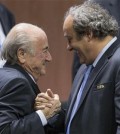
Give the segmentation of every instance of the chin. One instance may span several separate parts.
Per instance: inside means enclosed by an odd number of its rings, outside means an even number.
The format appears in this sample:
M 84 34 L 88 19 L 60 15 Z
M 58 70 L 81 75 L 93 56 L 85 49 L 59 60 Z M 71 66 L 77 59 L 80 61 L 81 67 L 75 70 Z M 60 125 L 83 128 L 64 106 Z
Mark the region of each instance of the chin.
M 80 61 L 80 64 L 85 64 L 85 62 L 84 61 Z
M 44 75 L 46 74 L 46 71 L 45 70 L 41 70 L 41 73 L 39 74 Z

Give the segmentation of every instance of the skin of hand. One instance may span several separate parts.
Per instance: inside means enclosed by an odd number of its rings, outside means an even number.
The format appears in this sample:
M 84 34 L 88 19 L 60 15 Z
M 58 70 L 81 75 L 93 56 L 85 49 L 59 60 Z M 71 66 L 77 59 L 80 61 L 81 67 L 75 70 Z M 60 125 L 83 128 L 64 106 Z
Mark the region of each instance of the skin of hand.
M 35 100 L 35 107 L 34 105 L 36 111 L 37 110 L 42 110 L 42 111 L 47 119 L 53 116 L 60 111 L 61 107 L 61 103 L 59 99 L 59 96 L 56 94 L 52 94 L 54 93 L 50 90 L 52 89 L 47 89 L 46 93 L 42 93 L 38 94 Z

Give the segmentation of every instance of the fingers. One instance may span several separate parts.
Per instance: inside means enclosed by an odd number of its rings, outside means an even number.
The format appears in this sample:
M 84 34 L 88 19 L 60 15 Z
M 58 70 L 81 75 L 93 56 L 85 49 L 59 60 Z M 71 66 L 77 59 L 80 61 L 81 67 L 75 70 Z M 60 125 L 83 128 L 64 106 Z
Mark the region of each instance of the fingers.
M 46 97 L 46 93 L 41 93 L 36 97 L 34 106 L 35 110 L 42 110 L 46 107 L 51 108 L 53 104 L 52 105 L 51 98 L 47 96 Z
M 57 107 L 57 108 L 53 106 L 52 108 L 48 108 L 46 107 L 43 109 L 41 109 L 44 114 L 46 118 L 47 119 L 48 119 L 56 114 L 60 111 L 61 107 Z M 39 106 L 38 109 L 39 111 Z
M 55 100 L 59 100 L 59 95 L 58 94 L 54 94 L 54 98 Z
M 45 109 L 45 106 L 43 104 L 42 106 L 38 105 L 37 107 L 37 104 L 34 108 L 36 109 L 34 110 L 41 110 Z
M 46 107 L 50 108 L 54 105 L 51 103 L 41 103 L 35 102 L 35 106 L 40 106 L 44 108 Z
M 43 100 L 50 101 L 53 99 L 51 97 L 46 94 L 48 93 L 41 93 L 39 94 L 38 95 L 36 98 L 37 101 L 41 101 L 41 98 L 43 98 Z
M 61 107 L 59 107 L 55 109 L 54 112 L 56 115 L 61 109 Z
M 38 94 L 35 100 L 35 105 L 34 106 L 36 110 L 42 110 L 43 112 L 46 117 L 46 118 L 50 118 L 51 117 L 60 111 L 61 107 L 61 102 L 60 102 L 58 94 L 53 94 L 52 90 L 51 89 L 47 89 L 46 93 L 42 93 Z
M 43 97 L 45 98 L 38 96 L 37 96 L 35 100 L 36 102 L 43 103 L 48 103 L 46 102 L 50 101 L 50 99 Z
M 49 97 L 54 98 L 54 95 L 51 89 L 47 89 L 47 92 L 46 92 Z

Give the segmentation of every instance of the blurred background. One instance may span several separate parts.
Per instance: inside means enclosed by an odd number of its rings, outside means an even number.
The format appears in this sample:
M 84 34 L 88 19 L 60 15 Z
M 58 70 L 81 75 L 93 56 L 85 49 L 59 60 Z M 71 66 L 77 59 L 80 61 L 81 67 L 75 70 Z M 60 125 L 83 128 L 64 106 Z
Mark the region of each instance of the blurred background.
M 77 5 L 83 2 L 83 0 L 0 0 L 0 3 L 4 5 L 13 13 L 15 17 L 16 23 L 24 22 L 31 23 L 40 27 L 45 31 L 48 37 L 48 38 L 50 49 L 51 54 L 53 59 L 52 62 L 47 64 L 47 73 L 46 75 L 41 77 L 38 83 L 39 86 L 41 91 L 46 91 L 47 88 L 52 88 L 53 92 L 59 94 L 61 100 L 63 101 L 67 100 L 68 97 L 70 92 L 72 81 L 71 71 L 73 58 L 73 52 L 70 52 L 66 50 L 67 44 L 65 38 L 64 38 L 62 29 L 65 12 L 70 8 L 68 7 L 72 6 Z

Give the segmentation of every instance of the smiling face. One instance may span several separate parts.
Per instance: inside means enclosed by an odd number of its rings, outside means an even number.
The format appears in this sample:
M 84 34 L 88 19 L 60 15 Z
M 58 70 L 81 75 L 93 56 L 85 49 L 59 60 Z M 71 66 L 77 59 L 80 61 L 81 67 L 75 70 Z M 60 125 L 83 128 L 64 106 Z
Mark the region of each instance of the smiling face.
M 51 61 L 52 59 L 51 55 L 49 51 L 48 41 L 46 36 L 45 33 L 42 33 L 42 35 L 40 35 L 40 37 L 36 39 L 36 42 L 35 40 L 31 46 L 30 46 L 32 51 L 33 51 L 32 53 L 28 52 L 25 52 L 21 49 L 18 50 L 19 59 L 20 63 L 25 70 L 33 76 L 36 81 L 38 80 L 40 76 L 46 74 L 46 63 Z
M 46 73 L 46 63 L 51 61 L 52 59 L 51 55 L 49 51 L 48 40 L 47 42 L 47 37 L 43 37 L 43 40 L 42 38 L 35 43 L 37 44 L 35 44 L 33 49 L 35 50 L 35 53 L 29 57 L 28 58 L 29 63 L 34 71 L 36 71 L 34 72 L 40 76 L 41 75 L 47 74 Z
M 64 35 L 67 40 L 67 48 L 69 51 L 76 50 L 78 54 L 80 61 L 81 64 L 86 63 L 84 64 L 89 64 L 91 62 L 90 58 L 91 46 L 89 44 L 90 39 L 89 38 L 87 35 L 84 36 L 80 39 L 78 39 L 75 31 L 73 28 L 73 20 L 72 16 L 69 15 L 65 20 L 64 22 L 63 29 Z

